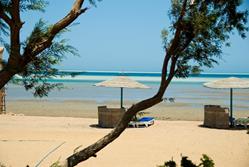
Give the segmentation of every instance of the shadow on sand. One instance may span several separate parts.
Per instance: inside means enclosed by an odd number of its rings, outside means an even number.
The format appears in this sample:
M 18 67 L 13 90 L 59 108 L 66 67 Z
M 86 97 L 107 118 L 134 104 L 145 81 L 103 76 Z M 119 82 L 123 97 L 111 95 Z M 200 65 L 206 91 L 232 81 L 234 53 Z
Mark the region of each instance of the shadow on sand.
M 217 128 L 213 128 L 205 126 L 202 124 L 197 126 L 200 126 L 198 127 L 211 129 L 224 130 L 240 130 L 244 131 L 243 130 L 245 131 L 249 130 L 249 127 L 248 124 L 246 128 L 244 125 L 239 125 L 231 127 L 230 127 L 227 129 Z

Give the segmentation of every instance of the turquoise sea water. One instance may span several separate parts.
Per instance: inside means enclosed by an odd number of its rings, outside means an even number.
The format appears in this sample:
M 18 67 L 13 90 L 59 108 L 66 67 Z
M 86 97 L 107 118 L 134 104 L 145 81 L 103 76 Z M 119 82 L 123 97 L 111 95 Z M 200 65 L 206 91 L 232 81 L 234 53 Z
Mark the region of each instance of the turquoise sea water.
M 42 98 L 48 100 L 93 100 L 97 102 L 102 102 L 110 100 L 118 101 L 120 97 L 120 88 L 111 88 L 97 87 L 93 86 L 95 83 L 112 78 L 115 76 L 126 75 L 144 84 L 148 85 L 151 89 L 124 89 L 124 100 L 133 100 L 138 101 L 153 96 L 157 92 L 160 82 L 160 73 L 154 72 L 110 72 L 92 71 L 88 72 L 78 71 L 60 71 L 60 74 L 63 74 L 63 77 L 56 77 L 50 80 L 50 82 L 59 82 L 64 84 L 65 88 L 59 91 L 57 90 L 51 92 L 48 97 Z M 212 74 L 204 73 L 206 74 L 192 75 L 188 78 L 184 79 L 174 79 L 166 91 L 164 97 L 171 97 L 175 98 L 175 102 L 184 103 L 188 104 L 194 107 L 199 107 L 204 105 L 202 104 L 219 104 L 229 106 L 229 89 L 211 89 L 203 87 L 203 83 L 206 82 L 223 78 L 232 77 L 237 77 L 247 79 L 249 79 L 249 73 L 222 73 Z M 27 92 L 20 86 L 10 84 L 7 88 L 7 100 L 29 100 L 34 99 L 31 92 Z M 234 106 L 241 110 L 249 110 L 249 89 L 236 89 L 234 92 Z
M 57 73 L 63 75 L 82 76 L 124 76 L 122 75 L 129 76 L 138 76 L 143 77 L 141 76 L 150 77 L 160 77 L 162 73 L 158 72 L 129 72 L 111 71 L 77 71 L 69 70 L 67 71 L 60 71 Z M 211 78 L 219 78 L 234 77 L 245 78 L 249 78 L 249 73 L 204 73 L 200 74 L 191 74 L 190 77 L 194 77 L 198 78 L 202 77 Z

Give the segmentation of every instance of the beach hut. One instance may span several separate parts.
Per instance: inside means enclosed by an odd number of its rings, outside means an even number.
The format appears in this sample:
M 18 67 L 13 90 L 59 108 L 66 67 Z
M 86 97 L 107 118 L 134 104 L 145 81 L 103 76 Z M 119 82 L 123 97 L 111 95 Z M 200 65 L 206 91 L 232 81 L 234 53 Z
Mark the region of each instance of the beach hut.
M 208 88 L 219 89 L 230 89 L 230 125 L 232 125 L 232 127 L 234 123 L 233 122 L 233 89 L 244 89 L 249 88 L 249 80 L 242 79 L 233 77 L 229 77 L 231 78 L 222 79 L 206 83 L 204 83 L 204 86 Z

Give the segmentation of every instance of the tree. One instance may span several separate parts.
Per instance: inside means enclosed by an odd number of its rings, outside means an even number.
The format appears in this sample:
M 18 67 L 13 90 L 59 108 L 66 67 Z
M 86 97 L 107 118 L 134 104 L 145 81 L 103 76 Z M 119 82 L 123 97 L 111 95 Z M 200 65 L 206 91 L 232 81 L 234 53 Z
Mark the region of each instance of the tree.
M 34 90 L 34 96 L 40 96 L 47 95 L 50 90 L 61 85 L 49 83 L 48 84 L 47 79 L 55 75 L 57 71 L 53 66 L 61 61 L 66 53 L 77 54 L 76 49 L 71 46 L 66 44 L 66 40 L 58 40 L 58 39 L 62 33 L 68 30 L 67 28 L 82 14 L 88 10 L 87 6 L 83 8 L 84 0 L 75 0 L 72 8 L 64 18 L 52 25 L 46 25 L 45 21 L 41 20 L 38 21 L 30 35 L 25 41 L 20 41 L 20 36 L 22 27 L 25 22 L 21 20 L 20 16 L 22 12 L 35 11 L 39 11 L 43 12 L 48 2 L 44 0 L 0 0 L 0 41 L 5 47 L 9 54 L 7 62 L 1 62 L 4 66 L 2 70 L 0 70 L 0 89 L 11 80 L 11 79 L 16 73 L 23 77 L 22 83 L 27 90 Z M 94 0 L 89 0 L 90 4 L 94 4 Z M 9 42 L 6 40 L 9 36 Z
M 64 165 L 70 167 L 75 166 L 79 163 L 92 157 L 96 157 L 96 153 L 120 136 L 127 126 L 130 121 L 138 112 L 153 106 L 161 102 L 163 96 L 173 77 L 188 77 L 192 69 L 196 70 L 205 67 L 213 67 L 213 64 L 218 63 L 217 59 L 221 57 L 222 53 L 221 49 L 224 44 L 228 45 L 229 34 L 236 29 L 241 37 L 245 39 L 245 32 L 248 30 L 246 26 L 248 11 L 239 11 L 240 0 L 172 0 L 172 7 L 169 14 L 171 19 L 172 25 L 169 29 L 170 31 L 162 30 L 162 37 L 165 51 L 165 55 L 162 68 L 161 81 L 160 86 L 157 93 L 152 97 L 139 102 L 131 106 L 124 115 L 116 127 L 108 134 L 93 144 L 68 157 Z M 44 29 L 38 27 L 44 27 L 42 22 L 38 24 L 25 44 L 21 45 L 19 36 L 21 27 L 24 23 L 20 20 L 20 11 L 35 10 L 42 10 L 44 5 L 43 0 L 1 0 L 0 5 L 0 31 L 3 33 L 8 33 L 8 26 L 10 29 L 10 44 L 9 48 L 10 54 L 8 61 L 3 69 L 0 73 L 0 88 L 2 88 L 14 75 L 25 71 L 28 65 L 34 63 L 41 53 L 51 46 L 54 39 L 59 33 L 76 19 L 80 15 L 85 12 L 88 8 L 81 8 L 85 0 L 76 0 L 70 12 L 62 19 L 53 25 Z M 23 51 L 21 54 L 21 46 L 23 46 Z M 42 60 L 47 61 L 46 57 Z
M 172 7 L 169 15 L 171 19 L 172 26 L 170 27 L 170 31 L 164 30 L 162 32 L 162 37 L 165 51 L 165 55 L 162 68 L 161 81 L 160 86 L 157 93 L 152 97 L 139 102 L 133 105 L 127 110 L 118 124 L 111 132 L 93 144 L 74 154 L 67 158 L 66 164 L 65 166 L 71 167 L 76 165 L 81 162 L 86 160 L 91 157 L 96 157 L 96 153 L 120 136 L 121 134 L 126 128 L 131 120 L 138 112 L 153 106 L 161 102 L 164 94 L 173 77 L 188 77 L 192 69 L 200 71 L 202 67 L 213 67 L 213 65 L 218 63 L 218 59 L 222 56 L 222 47 L 224 44 L 228 46 L 227 39 L 228 41 L 230 33 L 236 30 L 242 38 L 245 38 L 245 33 L 249 29 L 246 27 L 248 11 L 239 11 L 238 8 L 241 4 L 240 0 L 172 0 Z

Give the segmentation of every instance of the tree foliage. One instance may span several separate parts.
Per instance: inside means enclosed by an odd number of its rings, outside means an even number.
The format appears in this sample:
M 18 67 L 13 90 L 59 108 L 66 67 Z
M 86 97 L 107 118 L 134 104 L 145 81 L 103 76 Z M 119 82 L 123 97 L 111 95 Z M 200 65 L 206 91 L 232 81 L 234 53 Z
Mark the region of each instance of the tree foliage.
M 61 38 L 61 35 L 68 30 L 69 25 L 81 14 L 85 12 L 88 8 L 80 9 L 85 0 L 76 0 L 72 9 L 69 14 L 55 24 L 48 25 L 46 22 L 40 19 L 34 27 L 32 31 L 25 41 L 20 41 L 20 37 L 22 26 L 25 22 L 21 18 L 21 13 L 33 11 L 41 12 L 45 12 L 45 9 L 49 2 L 45 0 L 21 0 L 17 1 L 11 0 L 0 0 L 0 44 L 3 44 L 9 55 L 8 60 L 3 62 L 2 61 L 4 67 L 0 74 L 1 78 L 0 87 L 4 86 L 15 74 L 19 74 L 23 78 L 15 82 L 24 86 L 26 90 L 32 90 L 35 96 L 39 96 L 40 97 L 48 95 L 49 91 L 55 88 L 61 88 L 61 84 L 53 83 L 48 82 L 50 78 L 54 77 L 58 71 L 55 67 L 55 65 L 59 64 L 67 54 L 78 55 L 77 50 L 72 46 L 67 44 L 67 40 Z M 90 4 L 96 5 L 94 0 L 89 0 Z
M 224 45 L 229 46 L 228 40 L 229 38 L 229 34 L 236 29 L 238 33 L 242 38 L 246 38 L 245 32 L 248 31 L 248 27 L 246 27 L 248 11 L 239 11 L 237 7 L 241 4 L 241 0 L 231 0 L 227 1 L 217 0 L 195 0 L 192 6 L 188 0 L 186 7 L 184 11 L 182 11 L 182 4 L 185 2 L 182 0 L 172 0 L 172 9 L 169 13 L 171 20 L 172 25 L 170 28 L 169 32 L 165 33 L 166 29 L 162 31 L 162 35 L 164 43 L 164 48 L 169 48 L 174 40 L 174 38 L 170 40 L 168 38 L 172 37 L 176 33 L 177 29 L 181 30 L 178 43 L 173 54 L 175 56 L 178 58 L 177 63 L 177 70 L 176 77 L 188 77 L 192 70 L 199 71 L 203 67 L 213 67 L 213 65 L 218 63 L 218 59 L 222 57 L 222 48 Z M 181 19 L 178 19 L 182 12 L 183 14 Z
M 214 167 L 215 165 L 213 160 L 205 154 L 203 154 L 201 159 L 199 160 L 201 161 L 198 165 L 194 164 L 191 160 L 189 160 L 187 156 L 182 156 L 181 163 L 181 167 Z M 173 160 L 170 160 L 164 163 L 165 164 L 157 167 L 175 167 L 177 166 L 176 162 L 172 159 Z
M 5 45 L 9 46 L 9 45 L 9 43 L 4 40 L 3 41 L 3 36 L 5 36 L 9 37 L 10 33 L 10 24 L 9 26 L 3 18 L 3 17 L 7 17 L 3 15 L 3 13 L 9 17 L 11 16 L 11 9 L 13 5 L 11 0 L 1 0 L 0 5 L 0 10 L 2 14 L 1 13 L 0 22 L 0 42 Z M 43 12 L 45 11 L 45 7 L 48 5 L 48 1 L 42 0 L 20 0 L 20 5 L 19 10 L 20 12 L 37 11 Z M 8 51 L 9 49 L 9 47 L 8 46 Z
M 47 96 L 50 91 L 55 88 L 61 88 L 64 86 L 60 83 L 53 83 L 47 82 L 58 74 L 58 70 L 54 66 L 60 63 L 64 59 L 65 55 L 71 54 L 74 55 L 78 55 L 77 50 L 72 46 L 67 44 L 67 40 L 63 39 L 61 40 L 54 40 L 50 47 L 46 49 L 42 52 L 36 56 L 36 58 L 29 63 L 19 75 L 23 78 L 18 82 L 25 86 L 25 90 L 32 90 L 33 94 L 40 97 Z M 28 43 L 34 43 L 38 36 L 44 36 L 50 27 L 46 25 L 44 21 L 40 20 L 35 26 L 34 30 L 24 43 L 24 49 Z M 65 29 L 57 35 L 56 39 L 59 39 L 62 34 L 68 30 Z

